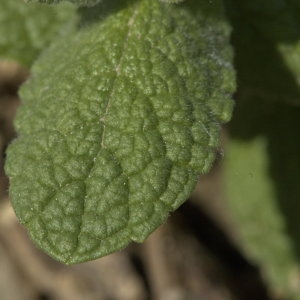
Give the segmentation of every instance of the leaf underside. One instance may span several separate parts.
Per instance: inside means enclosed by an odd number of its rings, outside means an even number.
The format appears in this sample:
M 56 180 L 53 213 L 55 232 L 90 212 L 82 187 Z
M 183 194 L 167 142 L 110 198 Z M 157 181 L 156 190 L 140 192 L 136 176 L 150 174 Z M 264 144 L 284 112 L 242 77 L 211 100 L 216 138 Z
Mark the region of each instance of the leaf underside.
M 120 4 L 116 1 L 107 1 L 94 8 L 81 10 L 82 20 L 78 30 L 60 42 L 55 43 L 34 65 L 31 78 L 21 89 L 22 104 L 15 123 L 19 138 L 11 144 L 8 150 L 6 169 L 11 181 L 10 194 L 15 211 L 21 223 L 25 225 L 36 244 L 56 259 L 68 265 L 97 258 L 121 249 L 132 241 L 141 242 L 155 229 L 166 220 L 167 216 L 186 200 L 193 189 L 200 174 L 209 170 L 218 144 L 220 124 L 229 120 L 232 108 L 231 95 L 235 87 L 231 62 L 232 54 L 228 39 L 231 31 L 223 17 L 221 2 L 189 1 L 185 5 L 173 6 L 154 0 L 143 0 Z M 100 17 L 103 11 L 110 12 Z

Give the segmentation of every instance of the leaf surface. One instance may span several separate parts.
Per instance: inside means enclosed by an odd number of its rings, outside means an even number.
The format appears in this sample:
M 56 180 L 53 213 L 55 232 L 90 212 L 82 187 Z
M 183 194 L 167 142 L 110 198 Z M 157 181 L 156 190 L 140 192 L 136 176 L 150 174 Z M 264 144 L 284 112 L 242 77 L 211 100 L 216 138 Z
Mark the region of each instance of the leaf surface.
M 157 1 L 141 0 L 127 4 L 116 1 L 105 2 L 94 8 L 81 10 L 82 21 L 77 32 L 52 46 L 34 65 L 32 78 L 25 84 L 21 91 L 23 102 L 16 119 L 16 128 L 20 137 L 9 147 L 6 169 L 11 181 L 10 194 L 17 215 L 39 247 L 58 260 L 68 264 L 94 259 L 125 247 L 131 241 L 141 242 L 155 229 L 166 220 L 168 214 L 184 202 L 192 191 L 200 174 L 209 171 L 218 142 L 220 124 L 229 120 L 232 108 L 231 94 L 235 87 L 231 62 L 232 52 L 228 42 L 230 29 L 225 19 L 220 1 L 207 2 L 189 1 L 189 5 L 171 6 Z
M 0 59 L 9 59 L 17 61 L 27 67 L 30 66 L 42 50 L 49 45 L 52 38 L 58 34 L 61 29 L 62 25 L 70 19 L 74 12 L 74 8 L 70 5 L 60 5 L 56 7 L 51 7 L 34 4 L 27 5 L 19 0 L 8 0 L 10 1 L 0 0 Z

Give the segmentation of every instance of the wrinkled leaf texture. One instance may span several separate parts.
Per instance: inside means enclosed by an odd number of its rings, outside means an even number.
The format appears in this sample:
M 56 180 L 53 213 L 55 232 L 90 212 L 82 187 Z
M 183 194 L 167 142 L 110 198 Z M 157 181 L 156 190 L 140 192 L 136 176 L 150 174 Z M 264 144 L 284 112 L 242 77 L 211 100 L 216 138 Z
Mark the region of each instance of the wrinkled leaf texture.
M 34 65 L 31 78 L 20 91 L 23 101 L 15 122 L 19 137 L 8 149 L 6 169 L 11 181 L 10 194 L 15 211 L 21 223 L 25 225 L 36 244 L 56 259 L 68 265 L 97 258 L 123 248 L 132 241 L 141 242 L 155 229 L 166 220 L 167 216 L 185 201 L 193 189 L 200 174 L 208 171 L 213 161 L 219 137 L 220 124 L 229 120 L 232 108 L 231 95 L 235 87 L 231 48 L 229 44 L 230 29 L 224 17 L 222 1 L 189 1 L 179 6 L 162 3 L 156 0 L 135 1 L 105 1 L 97 7 L 80 10 L 82 20 L 77 30 L 52 46 Z

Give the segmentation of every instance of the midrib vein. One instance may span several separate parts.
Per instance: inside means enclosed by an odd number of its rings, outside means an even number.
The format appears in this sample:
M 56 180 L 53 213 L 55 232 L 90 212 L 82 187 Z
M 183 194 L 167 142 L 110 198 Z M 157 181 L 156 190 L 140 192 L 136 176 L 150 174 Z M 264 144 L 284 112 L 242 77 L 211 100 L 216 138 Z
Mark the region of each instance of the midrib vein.
M 106 129 L 106 123 L 105 125 L 106 118 L 108 114 L 110 106 L 111 106 L 111 102 L 115 94 L 116 88 L 116 81 L 121 72 L 121 70 L 125 55 L 124 54 L 128 45 L 129 40 L 131 36 L 132 32 L 133 25 L 138 13 L 138 5 L 134 10 L 132 15 L 129 20 L 127 24 L 128 30 L 127 34 L 124 40 L 123 47 L 122 45 L 121 57 L 119 62 L 115 68 L 116 75 L 115 76 L 112 83 L 112 86 L 110 94 L 109 94 L 107 103 L 103 117 L 100 119 L 103 124 L 103 129 L 101 141 L 101 148 L 105 148 L 104 139 L 105 139 Z
M 103 116 L 100 120 L 103 124 L 103 130 L 101 140 L 101 148 L 105 148 L 104 142 L 105 134 L 105 128 L 106 130 L 105 121 L 106 117 L 109 111 L 110 105 L 111 105 L 111 101 L 115 93 L 116 84 L 115 83 L 121 71 L 121 69 L 124 59 L 124 53 L 128 44 L 128 42 L 131 36 L 131 33 L 134 22 L 138 13 L 138 6 L 136 6 L 131 17 L 130 18 L 127 24 L 128 30 L 127 34 L 124 40 L 123 47 L 122 45 L 121 57 L 119 62 L 115 68 L 116 74 L 113 80 L 112 85 L 111 91 L 108 97 L 107 106 L 106 104 L 105 112 Z M 82 230 L 83 216 L 85 212 L 86 203 L 87 199 L 87 195 L 85 192 L 85 195 L 83 205 L 83 210 L 79 228 L 79 231 L 77 237 L 77 241 L 76 245 L 74 249 L 68 257 L 67 262 L 69 262 L 76 252 L 78 248 L 79 244 L 79 237 L 81 234 Z M 93 163 L 86 177 L 86 180 L 90 175 L 92 170 L 95 164 L 94 160 Z

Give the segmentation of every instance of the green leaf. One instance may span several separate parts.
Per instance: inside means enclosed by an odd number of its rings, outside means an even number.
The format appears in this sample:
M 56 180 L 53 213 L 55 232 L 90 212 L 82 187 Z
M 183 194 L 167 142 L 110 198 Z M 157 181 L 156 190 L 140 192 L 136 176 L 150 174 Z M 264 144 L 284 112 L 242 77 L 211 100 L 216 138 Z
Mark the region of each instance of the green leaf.
M 59 33 L 63 24 L 67 22 L 70 19 L 74 12 L 74 8 L 70 5 L 60 5 L 56 7 L 49 7 L 33 4 L 27 5 L 18 0 L 8 0 L 10 1 L 0 0 L 0 59 L 8 59 L 17 61 L 27 67 L 30 66 L 42 50 L 48 46 L 53 37 Z
M 24 0 L 27 2 L 37 2 L 50 4 L 54 4 L 59 3 L 63 1 L 67 1 L 79 6 L 93 6 L 103 1 L 104 0 Z M 156 0 L 159 1 L 167 3 L 180 3 L 184 1 L 185 0 Z
M 103 1 L 104 0 L 25 0 L 25 2 L 36 2 L 50 4 L 56 4 L 62 2 L 69 2 L 74 4 L 78 6 L 87 6 L 85 7 L 93 6 Z
M 235 50 L 235 64 L 238 71 L 239 85 L 245 96 L 278 101 L 283 101 L 291 103 L 300 103 L 300 5 L 298 0 L 289 1 L 285 0 L 281 1 L 268 0 L 264 1 L 258 0 L 249 1 L 247 0 L 226 0 L 228 6 L 228 10 L 234 29 L 232 38 Z
M 300 194 L 300 156 L 300 142 L 299 129 L 300 111 L 299 107 L 291 107 L 285 104 L 263 101 L 259 98 L 250 100 L 246 97 L 239 99 L 231 125 L 231 139 L 226 150 L 225 162 L 224 166 L 229 208 L 241 244 L 248 257 L 261 267 L 262 273 L 273 291 L 280 299 L 300 299 L 300 232 L 299 228 Z
M 210 169 L 219 137 L 219 124 L 230 119 L 232 107 L 231 94 L 235 89 L 234 76 L 231 63 L 232 52 L 228 42 L 230 30 L 224 17 L 221 1 L 208 2 L 188 1 L 189 5 L 173 6 L 156 1 L 132 1 L 127 5 L 114 1 L 107 1 L 95 8 L 81 10 L 83 20 L 77 32 L 52 46 L 34 65 L 31 78 L 21 91 L 23 102 L 16 120 L 16 127 L 20 137 L 9 147 L 6 168 L 11 181 L 10 194 L 18 218 L 28 229 L 33 240 L 51 256 L 67 264 L 72 264 L 97 258 L 122 248 L 132 241 L 141 242 L 166 219 L 169 214 L 185 201 L 195 186 L 198 176 Z
M 159 1 L 167 3 L 177 3 L 175 4 L 180 3 L 186 0 L 159 0 Z

